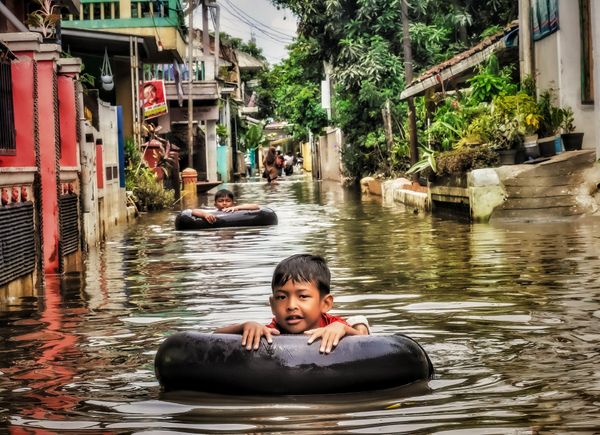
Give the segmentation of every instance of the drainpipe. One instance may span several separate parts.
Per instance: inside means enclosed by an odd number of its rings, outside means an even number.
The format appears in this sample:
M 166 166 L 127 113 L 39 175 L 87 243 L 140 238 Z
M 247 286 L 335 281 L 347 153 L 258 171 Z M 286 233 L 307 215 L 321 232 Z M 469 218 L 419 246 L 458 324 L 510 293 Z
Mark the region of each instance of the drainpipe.
M 84 113 L 85 111 L 84 106 L 83 89 L 80 81 L 78 79 L 76 83 L 77 89 L 77 112 L 79 115 L 78 123 L 79 121 L 79 147 L 81 171 L 81 193 L 83 213 L 89 213 L 92 208 L 92 192 L 90 184 L 91 176 L 89 176 L 89 163 L 88 154 L 85 149 L 88 145 L 86 142 L 86 127 L 85 123 L 86 119 Z
M 20 32 L 29 32 L 29 29 L 20 21 L 17 18 L 1 1 L 0 3 L 0 13 L 6 17 L 16 29 Z

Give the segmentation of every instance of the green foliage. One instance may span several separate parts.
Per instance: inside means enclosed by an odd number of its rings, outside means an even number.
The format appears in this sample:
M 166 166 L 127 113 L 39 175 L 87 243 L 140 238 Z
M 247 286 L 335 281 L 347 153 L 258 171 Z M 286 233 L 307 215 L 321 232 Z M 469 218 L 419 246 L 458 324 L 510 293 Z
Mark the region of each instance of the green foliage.
M 161 183 L 157 181 L 154 172 L 148 168 L 141 168 L 138 172 L 133 175 L 133 186 L 132 190 L 135 202 L 139 210 L 153 211 L 170 207 L 175 203 L 174 191 L 169 189 L 164 189 Z
M 226 126 L 222 124 L 217 124 L 216 129 L 216 133 L 219 138 L 219 143 L 224 145 L 228 137 L 228 131 Z
M 289 57 L 261 77 L 263 84 L 262 88 L 257 92 L 261 100 L 263 99 L 270 104 L 270 113 L 264 114 L 278 120 L 286 120 L 294 125 L 292 132 L 295 140 L 305 140 L 309 130 L 317 134 L 327 123 L 327 115 L 320 105 L 320 84 L 321 78 L 320 65 L 312 65 L 311 61 L 314 48 L 313 42 L 301 38 L 289 47 Z
M 252 150 L 257 149 L 260 145 L 265 146 L 268 144 L 268 140 L 264 134 L 264 129 L 262 125 L 254 124 L 248 128 L 243 138 L 243 142 L 246 150 Z
M 156 177 L 156 173 L 151 169 L 145 166 L 142 156 L 141 150 L 137 147 L 131 138 L 126 139 L 124 148 L 126 168 L 125 169 L 125 186 L 127 191 L 133 192 L 134 200 L 139 210 L 158 210 L 172 206 L 174 202 L 174 191 L 165 189 Z
M 437 151 L 427 147 L 423 146 L 420 149 L 420 160 L 408 169 L 407 174 L 417 173 L 429 169 L 435 173 L 437 172 L 436 157 Z
M 573 110 L 569 106 L 565 106 L 562 110 L 563 114 L 563 118 L 562 120 L 561 127 L 563 131 L 563 133 L 571 133 L 575 131 L 574 118 Z
M 500 95 L 511 95 L 516 93 L 517 89 L 517 85 L 512 82 L 512 68 L 508 67 L 500 70 L 498 66 L 498 62 L 496 56 L 492 55 L 488 60 L 485 66 L 478 68 L 478 73 L 467 81 L 471 87 L 471 93 L 470 98 L 477 104 L 483 102 L 491 102 L 494 97 Z
M 382 170 L 395 170 L 395 161 L 402 166 L 408 153 L 405 146 L 395 146 L 391 149 L 369 145 L 374 143 L 372 133 L 383 127 L 382 107 L 388 99 L 391 104 L 392 117 L 395 121 L 406 119 L 406 107 L 399 97 L 404 87 L 404 66 L 401 6 L 400 0 L 272 0 L 273 4 L 291 9 L 298 19 L 300 39 L 290 47 L 290 57 L 284 62 L 285 67 L 275 69 L 265 84 L 267 101 L 272 94 L 271 109 L 274 118 L 287 120 L 316 132 L 325 124 L 325 118 L 320 116 L 318 83 L 323 79 L 322 65 L 324 61 L 333 66 L 333 78 L 336 84 L 333 99 L 333 120 L 344 132 L 347 147 L 343 152 L 344 163 L 350 175 L 357 176 Z M 467 0 L 459 2 L 444 2 L 429 0 L 410 2 L 409 18 L 414 70 L 416 74 L 450 57 L 475 42 L 484 31 L 494 25 L 503 25 L 517 17 L 517 3 L 512 0 Z M 441 119 L 457 130 L 466 128 L 470 121 L 468 117 L 458 125 Z M 452 139 L 442 139 L 440 123 L 436 141 L 446 141 L 445 147 L 458 138 L 458 134 Z M 502 87 L 503 83 L 490 84 L 489 96 L 494 88 Z M 402 126 L 394 122 L 394 133 L 402 132 Z M 308 90 L 299 92 L 304 87 Z
M 552 103 L 552 94 L 550 90 L 546 90 L 540 94 L 538 101 L 538 110 L 541 117 L 539 131 L 540 137 L 545 137 L 552 136 L 557 134 L 563 122 L 564 114 L 564 110 Z

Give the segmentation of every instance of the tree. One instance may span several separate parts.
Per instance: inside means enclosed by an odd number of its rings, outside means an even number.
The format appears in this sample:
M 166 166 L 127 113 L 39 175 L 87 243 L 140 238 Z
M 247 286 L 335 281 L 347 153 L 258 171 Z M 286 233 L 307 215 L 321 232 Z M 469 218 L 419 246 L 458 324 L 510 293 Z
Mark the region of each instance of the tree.
M 304 83 L 314 80 L 314 84 L 301 100 L 304 105 L 313 97 L 313 105 L 317 103 L 319 94 L 315 88 L 321 80 L 323 61 L 333 65 L 335 85 L 334 105 L 335 121 L 342 129 L 349 145 L 344 160 L 352 175 L 357 176 L 389 167 L 391 149 L 383 149 L 373 137 L 380 137 L 383 130 L 382 108 L 389 99 L 394 118 L 405 120 L 406 106 L 398 98 L 405 86 L 403 62 L 401 0 L 271 0 L 275 5 L 287 7 L 298 17 L 299 39 L 310 56 L 303 58 L 302 68 L 306 74 Z M 512 0 L 454 0 L 450 1 L 432 0 L 413 0 L 409 6 L 410 36 L 413 49 L 413 65 L 416 74 L 450 57 L 475 42 L 488 27 L 499 24 L 504 25 L 517 16 L 517 3 Z M 291 82 L 286 82 L 286 95 L 290 95 Z M 280 83 L 276 83 L 273 94 L 277 96 Z M 274 102 L 286 101 L 275 97 Z M 290 67 L 298 64 L 292 61 Z

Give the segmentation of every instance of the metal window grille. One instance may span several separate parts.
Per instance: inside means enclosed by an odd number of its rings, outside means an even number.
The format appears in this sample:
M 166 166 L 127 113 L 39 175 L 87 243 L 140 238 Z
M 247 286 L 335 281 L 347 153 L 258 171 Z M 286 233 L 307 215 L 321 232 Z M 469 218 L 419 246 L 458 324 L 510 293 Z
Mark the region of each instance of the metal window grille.
M 60 232 L 61 254 L 64 256 L 77 251 L 79 247 L 79 237 L 78 196 L 74 194 L 68 194 L 64 195 L 61 195 L 59 200 L 60 220 Z
M 11 65 L 9 61 L 5 59 L 0 59 L 0 155 L 12 155 L 16 154 L 16 147 L 14 121 L 14 114 L 12 88 L 12 80 Z
M 15 206 L 0 207 L 0 286 L 3 286 L 18 278 L 27 275 L 35 270 L 36 254 L 33 217 L 33 203 L 29 201 Z

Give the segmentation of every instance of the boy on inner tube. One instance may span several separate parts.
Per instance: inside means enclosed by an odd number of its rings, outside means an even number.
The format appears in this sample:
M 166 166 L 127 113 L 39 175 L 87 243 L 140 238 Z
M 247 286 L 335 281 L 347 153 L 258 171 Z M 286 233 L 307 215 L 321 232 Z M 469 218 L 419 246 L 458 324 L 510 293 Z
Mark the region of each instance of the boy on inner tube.
M 234 194 L 230 191 L 226 189 L 220 189 L 215 194 L 214 201 L 214 205 L 218 211 L 227 212 L 232 212 L 244 210 L 258 210 L 261 208 L 256 204 L 250 204 L 234 205 Z M 212 224 L 218 219 L 208 210 L 196 209 L 186 209 L 181 212 L 182 215 L 187 216 L 193 216 L 201 218 Z
M 267 325 L 252 321 L 231 325 L 217 329 L 215 333 L 242 334 L 241 344 L 248 350 L 258 350 L 261 337 L 265 337 L 268 343 L 272 343 L 272 336 L 282 334 L 305 334 L 309 336 L 308 345 L 321 338 L 320 352 L 329 353 L 345 335 L 369 335 L 369 326 L 365 316 L 355 316 L 347 320 L 326 313 L 333 307 L 333 297 L 330 293 L 330 272 L 323 257 L 306 254 L 296 254 L 281 261 L 275 269 L 272 280 L 272 295 L 269 300 L 274 319 Z

